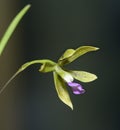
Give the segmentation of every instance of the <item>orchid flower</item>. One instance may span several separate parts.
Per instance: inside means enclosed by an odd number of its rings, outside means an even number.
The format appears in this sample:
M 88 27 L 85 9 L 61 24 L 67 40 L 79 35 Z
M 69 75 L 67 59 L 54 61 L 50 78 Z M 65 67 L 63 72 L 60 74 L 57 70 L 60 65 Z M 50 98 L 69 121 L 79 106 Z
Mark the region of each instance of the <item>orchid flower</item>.
M 97 77 L 96 75 L 88 72 L 75 70 L 66 70 L 64 67 L 65 65 L 70 63 L 77 59 L 79 57 L 87 53 L 88 52 L 95 51 L 99 49 L 99 48 L 91 46 L 82 46 L 76 49 L 67 49 L 60 58 L 59 58 L 57 63 L 53 61 L 48 59 L 38 60 L 34 60 L 26 63 L 22 65 L 19 69 L 11 78 L 4 86 L 1 90 L 0 93 L 3 91 L 13 78 L 28 67 L 33 64 L 42 64 L 39 70 L 39 72 L 47 73 L 48 72 L 53 72 L 54 81 L 57 94 L 60 100 L 67 105 L 72 109 L 73 109 L 73 105 L 68 92 L 67 86 L 71 88 L 74 94 L 76 94 L 76 95 L 85 93 L 85 89 L 79 84 L 80 83 L 74 82 L 74 79 L 79 81 L 82 82 L 89 82 L 93 81 L 98 78 Z

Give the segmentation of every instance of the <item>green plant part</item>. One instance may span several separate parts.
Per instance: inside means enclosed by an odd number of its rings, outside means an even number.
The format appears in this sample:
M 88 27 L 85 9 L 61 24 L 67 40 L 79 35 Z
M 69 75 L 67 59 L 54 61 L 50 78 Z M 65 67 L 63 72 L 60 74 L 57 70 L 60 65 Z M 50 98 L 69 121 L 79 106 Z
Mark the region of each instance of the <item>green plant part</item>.
M 8 41 L 16 28 L 16 27 L 22 18 L 28 10 L 30 7 L 29 3 L 28 5 L 25 6 L 16 16 L 12 21 L 8 27 L 5 33 L 0 41 L 0 55 L 1 55 L 4 49 L 8 42 Z
M 1 93 L 2 93 L 4 89 L 5 89 L 12 79 L 16 77 L 19 73 L 23 71 L 28 67 L 31 65 L 36 64 L 42 64 L 39 70 L 39 72 L 47 73 L 48 72 L 53 72 L 53 74 L 55 86 L 56 91 L 58 96 L 61 101 L 67 105 L 72 109 L 73 109 L 73 105 L 68 92 L 67 87 L 68 85 L 72 90 L 75 95 L 76 93 L 76 95 L 85 93 L 85 89 L 78 83 L 74 82 L 74 79 L 78 80 L 85 83 L 93 81 L 97 79 L 97 76 L 94 74 L 88 72 L 75 70 L 67 70 L 63 68 L 64 66 L 65 65 L 70 63 L 77 59 L 79 57 L 89 52 L 98 50 L 99 48 L 91 46 L 82 46 L 76 49 L 67 49 L 64 53 L 59 59 L 57 63 L 52 61 L 52 60 L 47 59 L 39 60 L 34 60 L 26 63 L 21 66 L 18 70 L 10 79 L 3 87 L 0 92 Z

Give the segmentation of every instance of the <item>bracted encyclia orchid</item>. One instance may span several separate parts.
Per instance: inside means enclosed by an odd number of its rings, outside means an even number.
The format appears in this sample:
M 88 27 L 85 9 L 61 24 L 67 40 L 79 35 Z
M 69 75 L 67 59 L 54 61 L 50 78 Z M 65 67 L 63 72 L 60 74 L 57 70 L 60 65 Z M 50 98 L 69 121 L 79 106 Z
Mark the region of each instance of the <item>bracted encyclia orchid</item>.
M 39 70 L 39 72 L 47 73 L 48 72 L 53 72 L 53 74 L 55 86 L 58 96 L 62 102 L 69 106 L 72 110 L 73 109 L 73 105 L 70 98 L 67 88 L 68 85 L 71 89 L 72 89 L 73 93 L 79 95 L 77 94 L 82 94 L 86 91 L 85 90 L 79 83 L 74 82 L 74 79 L 78 80 L 82 82 L 89 82 L 93 81 L 98 78 L 97 77 L 96 75 L 88 72 L 82 71 L 72 70 L 68 70 L 64 69 L 64 65 L 68 64 L 72 62 L 82 55 L 87 53 L 88 52 L 95 51 L 99 49 L 99 48 L 91 46 L 82 46 L 76 49 L 67 49 L 64 53 L 60 58 L 57 63 L 52 61 L 52 60 L 47 59 L 39 60 L 34 60 L 26 63 L 22 65 L 19 69 L 11 78 L 3 87 L 0 92 L 1 93 L 6 87 L 14 77 L 31 65 L 36 64 L 42 64 Z

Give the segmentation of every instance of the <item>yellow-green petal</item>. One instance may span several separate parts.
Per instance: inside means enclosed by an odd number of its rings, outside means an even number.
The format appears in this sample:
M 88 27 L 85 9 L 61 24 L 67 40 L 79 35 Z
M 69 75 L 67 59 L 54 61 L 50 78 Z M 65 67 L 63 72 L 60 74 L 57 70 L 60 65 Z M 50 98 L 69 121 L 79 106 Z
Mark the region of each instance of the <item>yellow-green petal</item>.
M 75 51 L 74 49 L 67 49 L 64 53 L 59 59 L 59 61 L 63 60 L 71 56 L 72 56 Z
M 44 73 L 54 71 L 54 70 L 56 63 L 52 62 L 54 63 L 49 62 L 45 62 L 43 65 L 42 64 L 39 70 L 39 71 Z
M 82 46 L 80 47 L 75 50 L 73 51 L 75 52 L 72 51 L 70 56 L 66 57 L 64 57 L 64 58 L 59 60 L 58 63 L 58 64 L 63 65 L 70 63 L 75 60 L 79 57 L 83 55 L 84 54 L 85 54 L 89 52 L 98 50 L 99 48 L 91 46 Z
M 67 89 L 65 83 L 60 76 L 57 76 L 59 75 L 55 72 L 53 72 L 54 78 L 55 87 L 59 98 L 60 98 L 61 101 L 67 105 L 73 110 L 73 106 L 71 100 Z
M 75 79 L 80 81 L 83 82 L 91 82 L 97 79 L 97 76 L 96 75 L 89 72 L 83 71 L 69 71 Z

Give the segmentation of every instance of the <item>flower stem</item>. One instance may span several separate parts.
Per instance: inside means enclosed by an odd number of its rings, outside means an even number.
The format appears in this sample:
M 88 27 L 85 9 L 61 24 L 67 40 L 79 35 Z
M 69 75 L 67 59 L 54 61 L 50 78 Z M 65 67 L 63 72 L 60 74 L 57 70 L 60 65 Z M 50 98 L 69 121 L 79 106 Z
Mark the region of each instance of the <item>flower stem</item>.
M 44 60 L 34 60 L 26 63 L 22 65 L 14 75 L 7 81 L 0 91 L 0 95 L 3 91 L 8 85 L 19 73 L 23 71 L 28 67 L 31 65 L 36 64 L 40 64 L 49 63 L 55 65 L 53 64 L 57 64 L 56 63 L 52 61 L 47 59 L 42 59 Z

